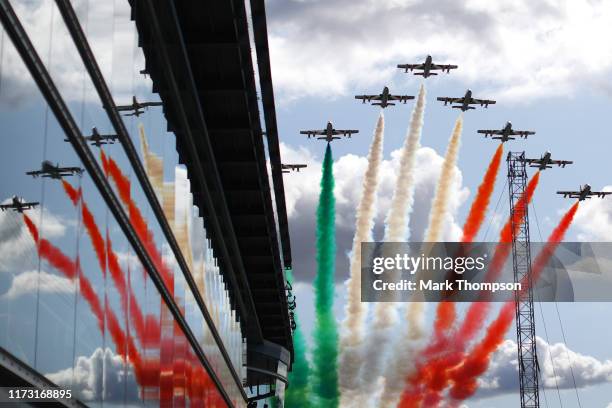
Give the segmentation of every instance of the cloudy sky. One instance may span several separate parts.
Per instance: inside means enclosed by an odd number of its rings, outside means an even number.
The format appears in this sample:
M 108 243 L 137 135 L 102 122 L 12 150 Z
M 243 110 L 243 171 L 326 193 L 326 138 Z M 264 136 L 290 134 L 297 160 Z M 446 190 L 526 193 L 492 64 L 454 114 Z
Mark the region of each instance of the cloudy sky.
M 467 113 L 444 239 L 456 240 L 472 196 L 497 145 L 475 133 L 478 128 L 498 128 L 510 119 L 518 129 L 537 130 L 535 137 L 506 145 L 506 149 L 525 150 L 533 157 L 551 149 L 554 157 L 576 161 L 565 170 L 548 170 L 543 176 L 532 207 L 532 239 L 544 239 L 570 204 L 553 193 L 558 189 L 573 189 L 587 182 L 597 189 L 612 185 L 609 175 L 610 131 L 608 121 L 612 100 L 612 25 L 612 4 L 603 0 L 550 1 L 422 0 L 269 0 L 267 7 L 273 78 L 284 161 L 309 163 L 307 170 L 285 176 L 300 319 L 308 336 L 313 326 L 314 218 L 324 144 L 300 137 L 299 130 L 320 128 L 330 119 L 337 126 L 361 129 L 352 140 L 334 142 L 337 209 L 337 314 L 342 317 L 344 301 L 343 282 L 348 272 L 348 259 L 359 189 L 378 109 L 355 102 L 354 94 L 377 93 L 386 85 L 395 93 L 416 94 L 421 80 L 396 70 L 397 63 L 421 62 L 430 53 L 437 62 L 458 64 L 459 70 L 426 80 L 428 94 L 422 145 L 417 157 L 415 206 L 410 224 L 413 240 L 422 237 L 439 168 L 457 112 L 437 104 L 435 96 L 460 96 L 470 87 L 476 97 L 497 99 L 498 103 L 490 108 Z M 582 406 L 605 407 L 612 402 L 610 328 L 611 304 L 568 304 L 536 306 L 540 352 L 548 406 L 579 406 L 568 371 L 571 361 Z M 144 67 L 126 1 L 107 2 L 75 1 L 83 22 L 96 55 L 117 102 L 122 102 L 135 92 L 143 100 L 153 97 L 149 80 L 137 74 Z M 97 124 L 102 130 L 110 128 L 84 79 L 82 67 L 57 12 L 53 15 L 50 0 L 12 2 L 39 51 L 85 129 Z M 22 164 L 15 157 L 30 159 L 27 166 L 36 166 L 42 154 L 31 140 L 44 127 L 44 104 L 10 44 L 5 40 L 0 93 L 0 115 L 6 134 L 22 136 L 22 143 L 3 153 L 0 168 L 6 175 Z M 482 383 L 482 391 L 468 405 L 472 407 L 512 407 L 517 405 L 515 347 L 511 330 Z M 411 103 L 387 109 L 383 169 L 376 216 L 375 238 L 380 238 L 395 179 L 394 175 L 412 107 Z M 612 199 L 582 204 L 567 240 L 612 241 Z M 492 201 L 500 203 L 479 239 L 495 240 L 500 223 L 509 211 L 502 170 Z M 151 132 L 151 149 L 170 157 L 161 112 L 150 112 L 144 123 Z M 13 280 L 0 279 L 0 288 L 5 300 L 22 297 L 36 265 L 31 265 Z M 38 187 L 15 177 L 2 181 L 2 200 L 18 191 L 29 197 L 40 193 Z M 100 350 L 89 349 L 78 362 L 82 373 L 93 373 L 96 360 L 116 358 Z M 60 207 L 47 225 L 48 234 L 62 234 L 67 223 Z M 49 288 L 62 285 L 50 271 L 43 271 L 41 282 Z M 50 153 L 65 162 L 67 153 L 50 144 Z M 60 130 L 51 123 L 48 137 L 62 137 Z M 14 250 L 0 239 L 0 255 Z M 12 227 L 4 232 L 21 236 L 24 232 Z M 63 367 L 55 366 L 50 371 L 61 377 Z M 3 264 L 0 256 L 0 270 L 14 268 Z
M 428 94 L 422 146 L 417 159 L 415 207 L 410 226 L 413 240 L 422 236 L 441 160 L 457 113 L 434 101 L 436 96 L 461 96 L 469 87 L 477 97 L 496 99 L 498 103 L 488 109 L 467 112 L 454 192 L 447 220 L 445 238 L 453 241 L 496 144 L 476 134 L 476 129 L 501 127 L 509 119 L 517 129 L 535 130 L 537 134 L 528 140 L 507 144 L 506 150 L 523 151 L 536 158 L 548 149 L 559 159 L 574 160 L 575 166 L 544 173 L 531 210 L 532 240 L 544 240 L 570 204 L 553 193 L 560 189 L 573 189 L 587 182 L 597 189 L 612 185 L 607 169 L 611 135 L 606 119 L 612 104 L 612 50 L 607 43 L 611 34 L 612 4 L 604 1 L 427 1 L 409 0 L 370 1 L 328 0 L 269 0 L 267 5 L 272 67 L 284 161 L 309 163 L 308 171 L 289 175 L 285 178 L 290 223 L 299 308 L 306 332 L 312 331 L 312 279 L 315 274 L 313 217 L 316 207 L 323 143 L 302 139 L 298 130 L 320 128 L 330 119 L 337 127 L 361 129 L 352 140 L 334 142 L 337 209 L 337 315 L 343 315 L 344 291 L 355 213 L 367 152 L 379 109 L 355 102 L 353 95 L 379 92 L 385 84 L 395 93 L 416 95 L 421 79 L 399 72 L 396 64 L 420 62 L 430 53 L 436 62 L 459 64 L 459 70 L 426 80 Z M 612 309 L 609 304 L 559 304 L 546 304 L 536 305 L 537 329 L 548 407 L 579 406 L 568 369 L 571 360 L 582 406 L 605 407 L 611 402 L 610 367 L 612 330 L 604 323 Z M 482 390 L 468 405 L 472 407 L 510 407 L 518 405 L 516 347 L 512 328 L 482 383 Z M 384 220 L 394 185 L 398 151 L 403 142 L 412 107 L 410 103 L 385 110 L 385 153 L 376 216 L 375 238 L 381 239 Z M 593 201 L 582 204 L 567 240 L 612 241 L 612 201 Z M 508 205 L 503 166 L 494 195 L 492 207 L 499 201 L 497 212 L 492 210 L 479 239 L 495 241 L 501 220 L 507 216 Z M 562 327 L 568 344 L 563 342 Z

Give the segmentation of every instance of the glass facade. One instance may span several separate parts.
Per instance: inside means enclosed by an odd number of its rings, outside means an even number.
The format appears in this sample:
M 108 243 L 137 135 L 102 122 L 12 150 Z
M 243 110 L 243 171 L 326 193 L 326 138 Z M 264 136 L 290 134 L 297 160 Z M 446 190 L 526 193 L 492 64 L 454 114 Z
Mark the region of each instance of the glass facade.
M 84 168 L 43 99 L 4 31 L 0 64 L 0 118 L 4 133 L 0 150 L 0 202 L 11 205 L 12 197 L 39 204 L 22 212 L 9 208 L 0 213 L 0 346 L 55 383 L 73 391 L 77 398 L 91 406 L 227 406 L 224 398 L 179 325 L 87 172 L 77 171 Z M 221 346 L 215 339 L 170 246 L 128 156 L 119 142 L 90 147 L 135 231 L 228 397 L 236 407 L 245 406 L 241 382 L 246 378 L 245 361 L 246 343 L 200 212 L 193 204 L 188 173 L 178 161 L 174 133 L 168 132 L 161 108 L 150 108 L 141 116 L 124 117 L 125 124 L 182 254 L 221 341 Z M 52 0 L 12 4 L 84 135 L 92 136 L 94 127 L 102 136 L 115 134 Z M 133 94 L 141 101 L 158 100 L 148 79 L 139 73 L 144 64 L 129 15 L 129 3 L 83 1 L 74 6 L 117 104 L 130 103 Z M 46 173 L 43 162 L 49 162 L 54 169 Z M 54 174 L 58 168 L 75 168 Z

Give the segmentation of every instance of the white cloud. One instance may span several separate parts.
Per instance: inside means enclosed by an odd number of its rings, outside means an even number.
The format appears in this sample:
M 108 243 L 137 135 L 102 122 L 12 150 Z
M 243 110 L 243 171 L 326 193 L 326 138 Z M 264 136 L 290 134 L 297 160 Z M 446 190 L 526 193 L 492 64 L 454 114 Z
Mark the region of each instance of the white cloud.
M 76 0 L 73 4 L 103 74 L 117 101 L 126 101 L 131 98 L 133 81 L 138 92 L 151 88 L 150 79 L 144 77 L 137 72 L 144 68 L 144 57 L 140 49 L 135 46 L 136 35 L 134 25 L 130 18 L 130 7 L 128 2 L 96 1 Z M 81 60 L 54 2 L 43 0 L 30 0 L 32 1 L 15 2 L 13 6 L 26 31 L 65 98 L 70 101 L 80 101 L 83 96 L 83 85 L 84 69 Z M 3 101 L 7 107 L 18 106 L 38 93 L 36 86 L 13 45 L 6 36 L 3 64 Z M 95 90 L 86 74 L 86 100 L 97 101 Z M 50 25 L 53 7 L 53 31 Z M 50 38 L 52 38 L 51 54 L 49 52 Z M 84 17 L 87 11 L 88 18 Z
M 104 401 L 124 401 L 124 395 L 127 401 L 134 401 L 138 399 L 138 388 L 131 365 L 126 368 L 121 357 L 108 348 L 104 349 L 98 348 L 89 356 L 78 356 L 74 369 L 68 368 L 44 375 L 59 386 L 69 388 L 79 398 L 85 401 L 100 401 L 104 397 Z
M 285 189 L 292 244 L 296 278 L 300 280 L 313 277 L 316 269 L 315 254 L 315 226 L 313 222 L 318 201 L 321 170 L 321 162 L 306 148 L 294 148 L 281 143 L 281 154 L 286 162 L 308 163 L 308 167 L 300 172 L 293 175 L 290 182 L 285 182 Z M 347 277 L 349 265 L 347 255 L 351 248 L 354 231 L 355 213 L 361 191 L 362 179 L 367 163 L 366 157 L 349 154 L 336 158 L 334 166 L 336 207 L 336 229 L 337 255 L 336 259 L 337 279 L 342 280 Z M 415 168 L 415 199 L 410 220 L 411 240 L 417 242 L 422 239 L 428 219 L 430 203 L 433 196 L 443 158 L 430 148 L 424 146 L 418 150 Z M 390 204 L 396 178 L 396 170 L 399 165 L 400 150 L 391 152 L 390 159 L 382 161 L 381 168 L 374 238 L 382 239 L 385 218 Z M 459 240 L 461 230 L 456 218 L 457 211 L 468 195 L 468 189 L 463 187 L 461 171 L 456 168 L 444 238 L 447 242 Z
M 591 198 L 592 199 L 581 202 L 573 224 L 579 231 L 578 238 L 580 241 L 601 242 L 599 241 L 607 242 L 612 241 L 612 201 L 608 199 Z M 612 186 L 605 186 L 602 191 L 612 191 Z
M 9 299 L 14 299 L 23 295 L 34 294 L 37 292 L 44 293 L 52 293 L 56 294 L 61 293 L 66 294 L 70 294 L 74 292 L 74 283 L 70 280 L 66 278 L 43 271 L 39 272 L 35 270 L 21 273 L 13 277 L 12 283 L 7 292 L 1 295 Z
M 612 381 L 612 360 L 600 361 L 593 357 L 573 351 L 562 343 L 549 344 L 538 336 L 537 341 L 537 347 L 543 387 L 550 388 L 573 389 L 575 378 L 577 388 L 582 388 Z M 479 381 L 480 387 L 478 396 L 490 396 L 507 393 L 514 393 L 519 389 L 518 382 L 517 344 L 512 340 L 505 340 L 493 356 L 489 369 Z
M 444 0 L 433 3 L 422 0 L 355 1 L 347 0 L 321 1 L 274 0 L 267 4 L 272 66 L 275 84 L 282 97 L 289 99 L 307 96 L 341 96 L 359 88 L 378 88 L 389 82 L 398 71 L 395 64 L 421 61 L 428 53 L 441 63 L 456 63 L 460 67 L 450 75 L 466 84 L 474 84 L 482 97 L 495 96 L 505 101 L 551 96 L 567 96 L 586 85 L 598 89 L 610 87 L 609 77 L 612 70 L 612 52 L 607 42 L 612 34 L 612 4 L 608 2 L 584 0 L 557 3 L 549 0 L 502 2 L 479 0 Z

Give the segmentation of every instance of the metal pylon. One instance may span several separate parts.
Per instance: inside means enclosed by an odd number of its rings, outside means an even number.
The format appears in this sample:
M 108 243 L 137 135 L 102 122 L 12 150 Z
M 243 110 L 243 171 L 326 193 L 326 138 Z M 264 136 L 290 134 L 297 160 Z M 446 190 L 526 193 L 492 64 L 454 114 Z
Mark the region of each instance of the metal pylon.
M 529 284 L 528 290 L 515 294 L 516 306 L 515 310 L 517 335 L 521 408 L 539 408 L 539 366 L 537 358 L 533 296 L 531 276 L 531 261 L 528 207 L 528 203 L 520 199 L 525 193 L 527 181 L 526 163 L 521 159 L 525 159 L 525 152 L 510 152 L 507 157 L 511 228 L 513 232 L 512 244 L 514 281 Z M 519 217 L 522 212 L 522 222 L 519 227 L 514 224 L 515 214 Z

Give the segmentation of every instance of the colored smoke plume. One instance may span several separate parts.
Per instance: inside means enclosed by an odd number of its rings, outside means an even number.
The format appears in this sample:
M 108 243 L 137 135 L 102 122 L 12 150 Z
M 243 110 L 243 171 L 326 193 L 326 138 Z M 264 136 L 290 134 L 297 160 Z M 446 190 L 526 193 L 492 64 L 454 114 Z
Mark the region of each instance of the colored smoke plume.
M 337 371 L 338 337 L 336 322 L 336 318 L 333 311 L 334 296 L 335 254 L 336 249 L 335 236 L 335 204 L 334 189 L 333 160 L 331 148 L 328 143 L 322 167 L 321 189 L 317 211 L 317 234 L 316 238 L 317 258 L 317 273 L 314 284 L 315 294 L 315 313 L 313 371 L 313 391 L 316 396 L 318 408 L 334 408 L 338 406 L 339 398 L 338 376 Z
M 341 406 L 345 405 L 342 400 L 349 397 L 349 393 L 359 387 L 358 377 L 362 358 L 360 349 L 364 334 L 364 328 L 367 311 L 366 304 L 361 302 L 361 243 L 371 241 L 375 213 L 376 195 L 379 179 L 379 170 L 382 159 L 382 152 L 384 133 L 384 117 L 381 110 L 376 126 L 368 157 L 368 164 L 364 175 L 361 198 L 357 210 L 355 232 L 353 241 L 350 268 L 350 276 L 347 282 L 347 294 L 346 317 L 343 323 L 344 330 L 341 336 L 339 364 L 339 377 L 341 394 Z

